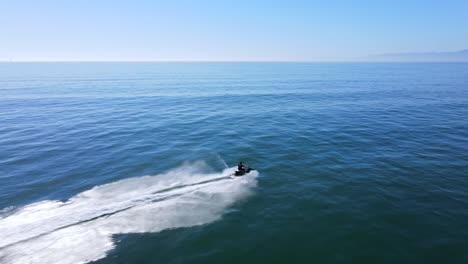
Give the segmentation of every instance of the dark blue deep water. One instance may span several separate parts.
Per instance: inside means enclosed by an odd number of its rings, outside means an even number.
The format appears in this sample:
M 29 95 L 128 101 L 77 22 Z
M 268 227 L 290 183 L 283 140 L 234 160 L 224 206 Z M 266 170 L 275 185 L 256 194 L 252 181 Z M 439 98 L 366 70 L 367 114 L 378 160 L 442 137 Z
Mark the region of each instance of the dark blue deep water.
M 1 63 L 0 69 L 0 263 L 255 263 L 468 263 L 468 64 L 458 63 L 199 63 Z M 232 179 L 224 177 L 240 159 L 258 169 L 258 174 Z

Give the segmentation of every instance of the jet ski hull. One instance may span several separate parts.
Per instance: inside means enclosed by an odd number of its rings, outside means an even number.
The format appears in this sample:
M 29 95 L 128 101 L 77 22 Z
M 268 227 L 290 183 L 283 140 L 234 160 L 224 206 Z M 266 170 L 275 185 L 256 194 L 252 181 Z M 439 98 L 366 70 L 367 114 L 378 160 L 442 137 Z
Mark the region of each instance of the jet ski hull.
M 249 168 L 248 168 L 244 171 L 235 171 L 234 176 L 243 176 L 249 173 L 255 169 Z

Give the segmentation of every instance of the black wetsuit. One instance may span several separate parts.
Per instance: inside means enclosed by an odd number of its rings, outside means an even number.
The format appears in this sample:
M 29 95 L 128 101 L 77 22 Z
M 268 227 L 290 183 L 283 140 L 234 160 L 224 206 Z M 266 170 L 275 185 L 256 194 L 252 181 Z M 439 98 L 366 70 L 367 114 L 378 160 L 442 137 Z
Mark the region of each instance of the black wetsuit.
M 238 171 L 243 173 L 244 171 L 245 173 L 245 166 L 243 164 L 239 164 L 238 167 Z

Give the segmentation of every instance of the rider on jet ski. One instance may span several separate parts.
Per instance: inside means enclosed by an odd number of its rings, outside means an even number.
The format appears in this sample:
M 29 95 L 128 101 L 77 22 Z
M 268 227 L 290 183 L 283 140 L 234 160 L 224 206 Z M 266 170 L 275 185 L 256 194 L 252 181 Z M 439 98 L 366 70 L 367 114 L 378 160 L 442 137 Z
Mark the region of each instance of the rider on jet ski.
M 246 174 L 246 173 L 250 173 L 252 170 L 256 170 L 254 169 L 249 167 L 243 164 L 243 162 L 239 162 L 237 169 L 239 170 L 235 171 L 234 175 L 237 176 L 242 176 Z
M 244 174 L 246 171 L 245 165 L 244 167 L 242 160 L 241 162 L 239 162 L 238 166 L 238 170 L 240 174 Z

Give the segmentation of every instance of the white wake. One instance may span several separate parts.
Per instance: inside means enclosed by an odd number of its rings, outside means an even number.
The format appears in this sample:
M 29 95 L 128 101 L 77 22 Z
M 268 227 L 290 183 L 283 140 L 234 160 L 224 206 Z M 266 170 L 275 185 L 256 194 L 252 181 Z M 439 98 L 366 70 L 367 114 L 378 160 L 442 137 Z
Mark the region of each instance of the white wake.
M 222 173 L 204 174 L 199 172 L 204 163 L 189 164 L 160 175 L 126 179 L 116 182 L 95 187 L 79 194 L 64 202 L 49 200 L 29 205 L 18 209 L 13 213 L 0 219 L 0 263 L 84 263 L 102 258 L 115 246 L 112 235 L 127 233 L 157 232 L 166 229 L 201 225 L 218 220 L 230 205 L 239 200 L 248 196 L 256 185 L 256 171 L 245 176 L 232 179 L 226 176 L 234 171 L 234 168 L 225 169 Z

